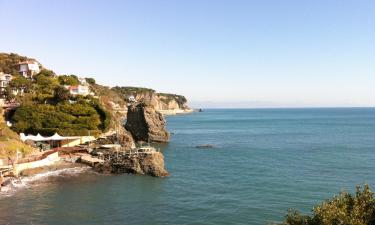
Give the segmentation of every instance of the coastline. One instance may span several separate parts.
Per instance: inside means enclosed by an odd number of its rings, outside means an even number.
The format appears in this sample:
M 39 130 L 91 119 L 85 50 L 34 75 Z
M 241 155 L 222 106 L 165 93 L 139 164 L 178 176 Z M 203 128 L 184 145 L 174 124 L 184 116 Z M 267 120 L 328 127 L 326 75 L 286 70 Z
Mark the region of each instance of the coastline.
M 24 170 L 19 177 L 8 177 L 4 178 L 4 183 L 0 190 L 0 199 L 4 197 L 8 197 L 13 195 L 17 193 L 18 191 L 28 187 L 36 185 L 40 182 L 51 177 L 62 176 L 75 176 L 78 174 L 90 171 L 95 172 L 91 167 L 81 163 L 68 162 L 61 160 L 51 165 L 30 169 Z
M 167 110 L 156 110 L 163 115 L 168 116 L 174 115 L 185 114 L 189 114 L 194 112 L 194 110 L 192 109 L 171 109 Z

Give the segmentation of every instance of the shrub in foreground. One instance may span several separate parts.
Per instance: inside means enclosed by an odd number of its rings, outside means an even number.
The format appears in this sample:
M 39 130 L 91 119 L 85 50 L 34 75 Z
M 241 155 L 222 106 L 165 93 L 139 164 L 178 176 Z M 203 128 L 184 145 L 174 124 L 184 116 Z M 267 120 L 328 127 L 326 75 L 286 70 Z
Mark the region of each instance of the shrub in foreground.
M 324 201 L 321 205 L 314 207 L 312 211 L 312 215 L 303 215 L 297 211 L 293 210 L 289 210 L 285 220 L 281 225 L 371 225 L 375 224 L 375 201 L 374 196 L 368 185 L 364 185 L 363 188 L 361 186 L 357 186 L 355 196 L 347 192 L 343 192 L 329 200 Z

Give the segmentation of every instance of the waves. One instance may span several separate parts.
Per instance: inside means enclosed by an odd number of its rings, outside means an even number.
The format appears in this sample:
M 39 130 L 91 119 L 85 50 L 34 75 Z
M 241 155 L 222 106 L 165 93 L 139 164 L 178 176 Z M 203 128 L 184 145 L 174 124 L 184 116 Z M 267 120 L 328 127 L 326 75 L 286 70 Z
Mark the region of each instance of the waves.
M 1 188 L 0 195 L 0 199 L 3 197 L 8 197 L 13 195 L 18 191 L 25 188 L 29 188 L 33 186 L 36 186 L 41 183 L 45 182 L 51 178 L 54 177 L 61 177 L 78 176 L 79 174 L 91 171 L 91 167 L 86 167 L 78 166 L 80 167 L 65 168 L 38 174 L 26 177 L 14 178 L 8 178 L 5 183 L 6 185 Z

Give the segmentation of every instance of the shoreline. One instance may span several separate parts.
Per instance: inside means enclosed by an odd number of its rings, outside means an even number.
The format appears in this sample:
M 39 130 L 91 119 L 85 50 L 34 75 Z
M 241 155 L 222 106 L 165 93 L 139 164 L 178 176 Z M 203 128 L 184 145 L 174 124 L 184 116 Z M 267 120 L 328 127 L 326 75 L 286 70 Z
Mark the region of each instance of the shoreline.
M 5 177 L 3 185 L 0 190 L 0 199 L 4 197 L 8 197 L 13 195 L 24 188 L 35 185 L 39 181 L 41 181 L 50 177 L 59 176 L 63 175 L 74 176 L 78 174 L 90 171 L 94 171 L 90 166 L 80 163 L 72 162 L 68 162 L 61 160 L 51 165 L 31 169 L 23 170 L 19 177 Z
M 169 110 L 157 110 L 157 112 L 161 113 L 161 114 L 166 116 L 177 115 L 189 114 L 194 112 L 194 110 L 192 109 L 171 109 Z

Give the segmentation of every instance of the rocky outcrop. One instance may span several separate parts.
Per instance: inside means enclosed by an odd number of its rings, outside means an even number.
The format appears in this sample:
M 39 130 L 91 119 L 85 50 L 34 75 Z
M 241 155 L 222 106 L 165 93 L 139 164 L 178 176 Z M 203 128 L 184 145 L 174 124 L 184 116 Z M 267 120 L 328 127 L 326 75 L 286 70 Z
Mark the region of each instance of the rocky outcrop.
M 128 107 L 127 120 L 125 127 L 132 135 L 136 142 L 142 141 L 147 142 L 169 142 L 169 134 L 165 127 L 165 121 L 163 115 L 155 110 L 154 107 L 146 105 L 145 103 L 136 103 L 138 104 L 133 104 Z
M 119 130 L 119 133 L 117 133 L 111 132 L 111 133 L 98 138 L 94 141 L 90 142 L 90 145 L 95 147 L 99 147 L 103 145 L 118 144 L 120 144 L 124 150 L 129 150 L 134 148 L 135 146 L 134 140 L 130 132 L 123 128 Z
M 104 157 L 106 158 L 105 163 L 101 164 L 97 164 L 94 166 L 94 170 L 100 173 L 104 173 L 109 174 L 109 173 L 120 174 L 126 173 L 131 174 L 135 174 L 148 175 L 158 177 L 164 177 L 169 175 L 169 174 L 164 167 L 164 159 L 163 155 L 159 152 L 154 152 L 151 154 L 142 154 L 134 156 L 126 156 L 118 155 L 115 151 L 110 153 L 106 153 Z

